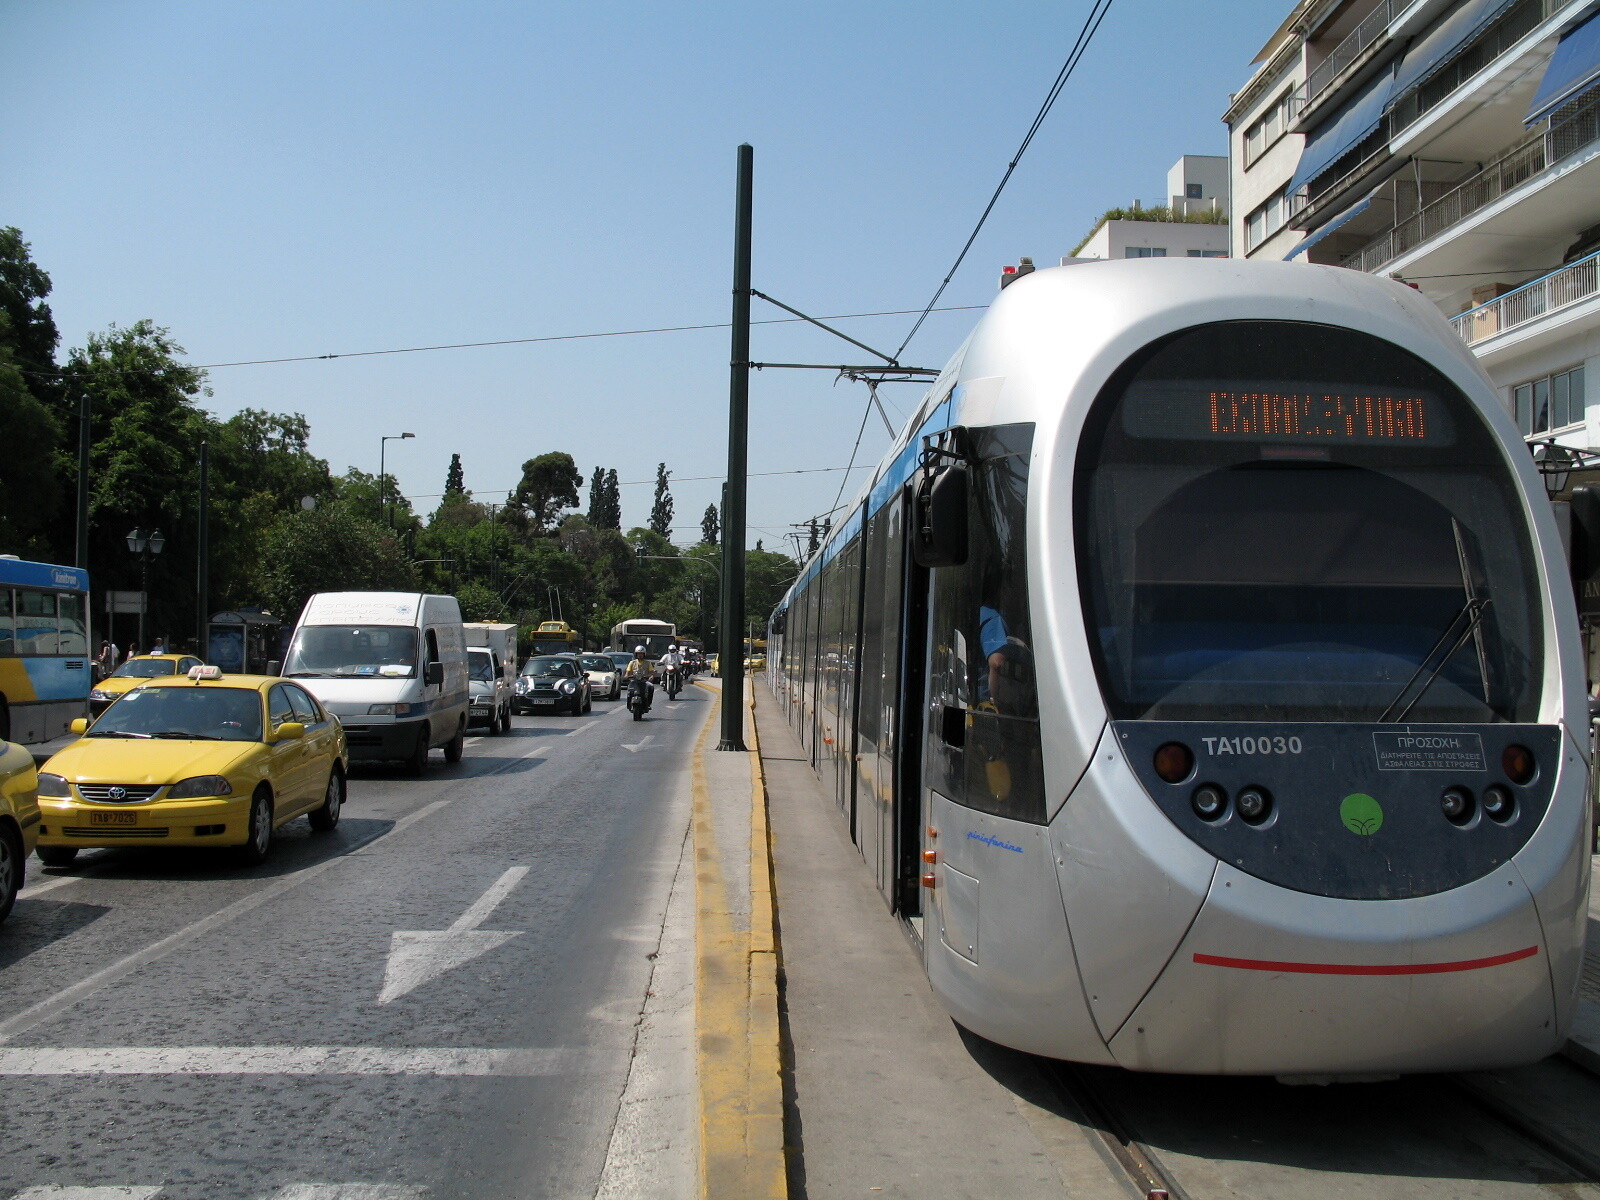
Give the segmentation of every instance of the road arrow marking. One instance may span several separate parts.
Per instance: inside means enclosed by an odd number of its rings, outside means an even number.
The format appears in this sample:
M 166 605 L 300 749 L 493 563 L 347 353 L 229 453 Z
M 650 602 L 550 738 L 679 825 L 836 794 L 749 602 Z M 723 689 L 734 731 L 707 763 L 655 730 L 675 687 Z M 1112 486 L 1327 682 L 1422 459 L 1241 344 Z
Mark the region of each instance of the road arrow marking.
M 623 748 L 631 752 L 636 752 L 648 746 L 653 739 L 653 735 L 645 735 L 638 743 L 632 744 L 623 744 Z
M 377 1003 L 385 1004 L 519 936 L 521 931 L 484 931 L 477 928 L 506 897 L 528 871 L 529 867 L 522 866 L 509 869 L 447 929 L 442 931 L 393 931 L 384 982 Z

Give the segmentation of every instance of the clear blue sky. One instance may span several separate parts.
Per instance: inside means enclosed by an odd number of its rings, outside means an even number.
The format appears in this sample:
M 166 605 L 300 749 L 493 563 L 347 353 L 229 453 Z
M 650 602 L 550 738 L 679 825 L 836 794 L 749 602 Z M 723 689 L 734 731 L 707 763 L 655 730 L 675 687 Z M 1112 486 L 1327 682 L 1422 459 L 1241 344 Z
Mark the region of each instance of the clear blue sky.
M 196 363 L 727 321 L 734 154 L 740 140 L 756 146 L 756 287 L 816 315 L 920 308 L 950 265 L 1066 54 L 1089 3 L 960 3 L 398 4 L 15 0 L 0 6 L 0 223 L 19 226 L 56 285 L 52 305 L 68 347 L 95 330 L 148 317 L 170 329 Z M 571 452 L 586 477 L 597 463 L 647 481 L 661 459 L 674 471 L 679 541 L 690 542 L 717 487 L 725 461 L 726 330 L 213 370 L 211 407 L 222 416 L 246 406 L 305 413 L 318 455 L 375 472 L 380 434 L 414 431 L 418 440 L 390 444 L 389 467 L 423 512 L 435 505 L 451 452 L 462 453 L 469 488 L 493 501 L 518 480 L 522 460 L 553 448 Z M 1288 0 L 1118 0 L 943 303 L 987 304 L 1000 266 L 1026 253 L 1047 264 L 1071 249 L 1105 207 L 1161 197 L 1166 170 L 1181 153 L 1225 153 L 1222 111 Z M 866 391 L 818 372 L 763 372 L 753 380 L 751 471 L 843 466 L 857 434 Z M 749 535 L 776 547 L 786 526 L 832 506 L 841 476 L 837 473 L 752 479 Z M 758 328 L 754 356 L 773 361 L 836 361 L 857 353 L 814 330 Z M 931 317 L 905 359 L 942 366 L 976 314 Z M 849 321 L 851 334 L 892 351 L 911 317 Z M 624 525 L 644 523 L 651 489 L 624 487 Z M 858 460 L 875 462 L 889 439 L 873 416 Z M 885 389 L 901 413 L 916 401 L 915 386 Z

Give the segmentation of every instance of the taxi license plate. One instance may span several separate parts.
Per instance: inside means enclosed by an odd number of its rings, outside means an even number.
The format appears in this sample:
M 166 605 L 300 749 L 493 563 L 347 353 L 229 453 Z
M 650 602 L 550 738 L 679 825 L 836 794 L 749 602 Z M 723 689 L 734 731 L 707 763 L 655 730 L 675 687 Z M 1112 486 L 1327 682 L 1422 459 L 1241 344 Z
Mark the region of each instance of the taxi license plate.
M 90 825 L 111 826 L 136 826 L 138 822 L 137 814 L 132 812 L 103 812 L 93 811 L 88 814 Z

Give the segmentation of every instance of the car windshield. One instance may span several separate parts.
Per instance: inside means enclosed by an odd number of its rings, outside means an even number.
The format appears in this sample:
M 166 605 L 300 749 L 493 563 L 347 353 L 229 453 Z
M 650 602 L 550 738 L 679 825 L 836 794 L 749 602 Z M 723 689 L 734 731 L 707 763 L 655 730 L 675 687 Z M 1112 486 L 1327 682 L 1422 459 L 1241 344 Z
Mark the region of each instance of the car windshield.
M 488 652 L 469 651 L 469 666 L 470 678 L 477 681 L 490 682 L 495 681 L 495 675 L 492 657 Z
M 611 672 L 616 669 L 616 665 L 609 657 L 602 655 L 587 655 L 582 657 L 580 661 L 585 670 L 607 672 Z
M 578 673 L 578 666 L 572 659 L 553 657 L 535 657 L 528 660 L 523 666 L 522 675 L 534 677 L 575 677 Z
M 625 668 L 627 664 L 633 657 L 630 653 L 618 652 L 607 655 L 617 669 Z
M 151 678 L 174 675 L 177 661 L 165 659 L 133 659 L 124 663 L 113 672 L 113 677 L 134 678 Z
M 244 741 L 261 741 L 263 729 L 260 693 L 253 689 L 207 686 L 166 686 L 134 689 L 110 706 L 88 731 L 87 737 L 157 738 Z
M 283 674 L 290 677 L 362 677 L 409 678 L 415 676 L 417 657 L 417 631 L 407 626 L 359 626 L 331 625 L 303 627 L 297 630 L 285 663 Z

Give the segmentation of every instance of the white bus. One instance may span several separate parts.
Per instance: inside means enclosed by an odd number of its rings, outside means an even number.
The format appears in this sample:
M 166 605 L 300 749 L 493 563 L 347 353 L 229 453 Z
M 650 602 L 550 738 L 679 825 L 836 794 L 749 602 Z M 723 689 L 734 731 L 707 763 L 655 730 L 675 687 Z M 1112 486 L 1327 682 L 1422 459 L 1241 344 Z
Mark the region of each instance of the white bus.
M 613 627 L 610 636 L 610 648 L 631 653 L 640 645 L 644 645 L 648 659 L 658 659 L 671 643 L 677 640 L 676 624 L 650 619 L 637 619 L 622 622 Z

